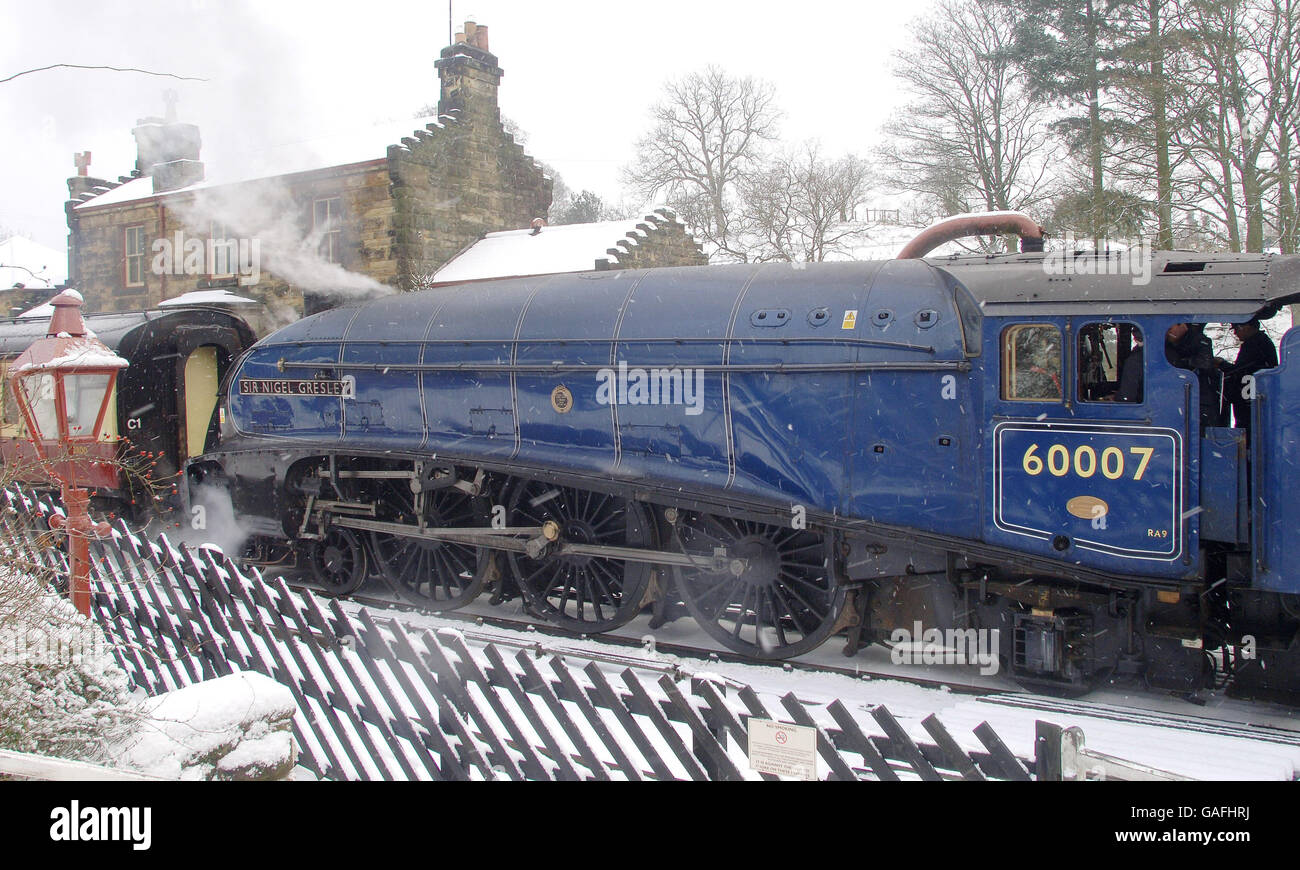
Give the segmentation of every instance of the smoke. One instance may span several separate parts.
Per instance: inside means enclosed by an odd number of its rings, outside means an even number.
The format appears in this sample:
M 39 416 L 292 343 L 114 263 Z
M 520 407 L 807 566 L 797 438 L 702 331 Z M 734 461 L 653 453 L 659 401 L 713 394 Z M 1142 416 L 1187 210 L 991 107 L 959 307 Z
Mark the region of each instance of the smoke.
M 169 536 L 192 547 L 215 546 L 232 558 L 237 559 L 242 555 L 244 545 L 251 533 L 251 528 L 240 522 L 235 513 L 229 492 L 221 487 L 208 484 L 199 484 L 192 487 L 190 494 L 191 512 L 188 523 L 173 531 L 169 530 Z
M 272 179 L 198 190 L 191 202 L 180 202 L 170 206 L 186 225 L 200 231 L 216 223 L 224 228 L 225 238 L 248 242 L 262 260 L 257 266 L 305 291 L 348 300 L 371 298 L 393 293 L 395 289 L 367 276 L 350 271 L 322 256 L 319 249 L 325 234 L 336 227 L 331 223 L 312 228 L 312 201 L 296 200 L 283 182 Z

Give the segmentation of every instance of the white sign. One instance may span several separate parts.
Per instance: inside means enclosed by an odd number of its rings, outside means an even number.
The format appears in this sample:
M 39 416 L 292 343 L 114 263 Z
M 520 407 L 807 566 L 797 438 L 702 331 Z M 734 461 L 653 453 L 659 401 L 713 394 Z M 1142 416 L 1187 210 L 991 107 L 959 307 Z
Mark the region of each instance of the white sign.
M 748 722 L 748 755 L 750 768 L 759 772 L 810 780 L 817 780 L 817 732 L 815 728 L 773 721 L 750 718 Z

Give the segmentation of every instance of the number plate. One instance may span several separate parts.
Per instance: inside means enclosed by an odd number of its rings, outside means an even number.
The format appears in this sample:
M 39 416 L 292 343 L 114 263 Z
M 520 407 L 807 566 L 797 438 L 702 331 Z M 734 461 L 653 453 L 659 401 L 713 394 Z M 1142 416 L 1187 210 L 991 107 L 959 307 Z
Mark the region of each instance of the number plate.
M 1074 548 L 1099 552 L 1122 558 L 1170 561 L 1182 555 L 1182 440 L 1177 430 L 1149 427 L 1007 422 L 994 427 L 994 522 L 998 530 L 1048 541 L 1065 534 Z

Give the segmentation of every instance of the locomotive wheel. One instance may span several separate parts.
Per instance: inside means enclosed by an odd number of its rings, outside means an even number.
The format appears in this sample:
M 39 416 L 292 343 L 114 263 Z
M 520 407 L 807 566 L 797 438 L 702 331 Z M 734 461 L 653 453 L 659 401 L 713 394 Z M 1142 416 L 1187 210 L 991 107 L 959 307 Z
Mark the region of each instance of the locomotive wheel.
M 366 578 L 367 564 L 365 547 L 354 531 L 341 527 L 331 527 L 320 541 L 313 541 L 308 549 L 308 560 L 315 579 L 326 595 L 339 596 L 350 594 L 360 587 Z
M 373 531 L 371 544 L 380 572 L 392 591 L 404 599 L 440 610 L 452 610 L 468 604 L 478 596 L 494 573 L 496 564 L 494 554 L 468 544 L 415 538 Z M 428 526 L 438 528 L 480 525 L 473 498 L 458 490 L 447 488 L 426 494 L 425 517 Z M 387 482 L 382 500 L 386 521 L 416 525 L 414 498 L 405 482 Z
M 832 634 L 845 603 L 846 590 L 833 584 L 829 568 L 831 551 L 824 536 L 815 532 L 703 514 L 687 514 L 680 538 L 686 552 L 700 559 L 701 568 L 674 568 L 677 588 L 689 612 L 709 635 L 734 651 L 759 659 L 778 659 L 797 656 L 816 648 Z M 730 565 L 723 571 L 712 571 L 714 549 L 725 547 Z
M 652 570 L 651 565 L 583 555 L 544 555 L 537 560 L 520 553 L 508 553 L 511 572 L 531 608 L 547 620 L 572 632 L 597 633 L 617 628 L 634 618 L 642 607 Z M 645 547 L 652 544 L 649 518 L 644 506 L 618 497 L 536 481 L 521 481 L 512 492 L 509 508 L 511 525 L 540 526 L 549 520 L 560 524 L 559 542 Z

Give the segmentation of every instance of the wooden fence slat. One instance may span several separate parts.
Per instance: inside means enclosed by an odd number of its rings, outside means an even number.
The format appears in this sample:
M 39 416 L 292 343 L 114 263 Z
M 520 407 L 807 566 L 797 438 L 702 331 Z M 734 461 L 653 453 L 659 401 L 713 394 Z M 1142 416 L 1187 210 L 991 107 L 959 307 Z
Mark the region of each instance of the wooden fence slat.
M 861 728 L 839 699 L 836 699 L 826 708 L 839 727 L 847 747 L 841 746 L 861 755 L 879 781 L 899 781 L 899 776 Z
M 640 770 L 608 727 L 585 692 L 578 684 L 572 673 L 558 656 L 553 656 L 549 664 L 561 683 L 573 697 L 572 703 L 576 705 L 588 724 L 596 733 L 614 758 L 617 766 L 632 781 L 639 781 L 643 779 Z M 526 666 L 531 667 L 531 662 Z
M 389 781 L 398 779 L 397 772 L 382 760 L 391 757 L 408 780 L 418 778 L 416 770 L 399 746 L 368 686 L 360 679 L 347 655 L 325 655 L 298 607 L 283 578 L 279 576 L 272 587 L 278 594 L 278 600 L 272 601 L 265 584 L 258 584 L 256 588 L 261 594 L 260 598 L 281 617 L 285 630 L 297 632 L 298 641 L 286 644 L 292 649 L 306 647 L 318 669 L 324 676 L 339 699 L 360 720 L 370 722 L 379 733 L 380 740 L 376 741 L 362 723 L 357 725 L 357 733 L 371 754 L 371 761 Z M 344 686 L 337 673 L 341 667 L 350 684 L 351 692 Z M 353 699 L 353 694 L 359 698 L 359 702 Z
M 478 685 L 496 718 L 505 728 L 518 753 L 524 760 L 523 772 L 525 777 L 542 780 L 551 778 L 543 762 L 520 726 L 474 658 L 472 653 L 464 644 L 459 635 L 450 633 L 445 642 L 452 647 L 459 662 L 457 672 Z M 582 779 L 569 762 L 562 749 L 554 741 L 544 723 L 534 717 L 528 698 L 517 698 L 520 713 L 552 750 L 565 778 L 575 781 Z M 443 636 L 438 636 L 439 645 L 443 644 Z
M 921 724 L 931 736 L 951 767 L 962 775 L 963 779 L 971 781 L 984 781 L 985 777 L 981 774 L 970 757 L 960 746 L 935 715 L 931 714 L 924 719 Z
M 649 695 L 636 673 L 629 667 L 620 672 L 620 678 L 631 694 L 631 698 L 635 705 L 629 703 L 629 711 L 647 716 L 693 781 L 701 781 L 709 779 L 707 773 L 685 743 L 666 715 Z
M 816 728 L 818 740 L 818 753 L 831 769 L 829 779 L 843 781 L 857 781 L 857 776 L 840 755 L 828 732 L 817 724 L 792 691 L 781 698 L 781 703 L 797 725 Z M 752 695 L 752 690 L 746 688 Z
M 593 661 L 587 664 L 583 670 L 593 685 L 597 697 L 616 717 L 624 731 L 650 766 L 655 776 L 662 780 L 673 780 L 671 771 L 659 756 L 658 752 L 640 725 L 619 696 L 610 685 L 599 665 Z
M 369 655 L 378 657 L 389 663 L 390 670 L 420 718 L 416 721 L 423 725 L 424 743 L 437 754 L 441 762 L 438 778 L 448 780 L 469 780 L 468 772 L 461 766 L 456 753 L 447 741 L 438 725 L 438 718 L 428 706 L 423 693 L 417 689 L 404 666 L 406 662 L 395 653 L 368 610 L 362 609 L 358 615 L 363 631 L 350 635 L 363 645 Z M 338 599 L 331 599 L 331 610 L 339 617 L 345 616 L 338 604 Z
M 503 767 L 512 779 L 523 780 L 527 778 L 493 727 L 492 718 L 483 711 L 462 683 L 460 676 L 443 649 L 441 643 L 433 632 L 426 629 L 421 635 L 426 660 L 430 663 L 438 678 L 438 685 L 455 707 L 462 711 L 477 724 L 480 735 L 489 748 L 488 760 L 497 762 L 496 766 Z M 521 755 L 527 760 L 529 753 L 521 751 Z
M 388 624 L 393 636 L 394 648 L 399 659 L 411 665 L 424 683 L 426 690 L 440 710 L 436 720 L 430 723 L 430 729 L 450 728 L 459 742 L 458 764 L 468 772 L 473 767 L 479 768 L 487 780 L 494 777 L 492 768 L 479 746 L 479 742 L 470 731 L 464 714 L 456 707 L 448 693 L 420 653 L 403 625 L 395 619 Z
M 484 649 L 495 674 L 495 684 L 503 686 L 510 694 L 541 740 L 565 779 L 572 781 L 579 781 L 584 779 L 572 765 L 567 753 L 555 739 L 547 725 L 528 697 L 532 694 L 540 697 L 564 730 L 573 740 L 572 726 L 562 706 L 544 682 L 530 692 L 515 678 L 499 648 L 489 643 Z M 608 779 L 594 754 L 579 735 L 575 745 L 588 768 L 593 771 L 593 776 Z M 540 766 L 536 776 L 545 779 L 553 778 Z
M 686 699 L 671 678 L 666 674 L 659 677 L 658 684 L 668 697 L 670 703 L 690 729 L 695 740 L 717 768 L 722 779 L 744 780 L 744 778 L 702 718 Z
M 1016 757 L 1006 746 L 1000 738 L 987 722 L 983 722 L 974 729 L 974 734 L 986 748 L 999 769 L 998 778 L 1009 779 L 1015 781 L 1030 781 L 1031 777 L 1024 767 Z
M 920 750 L 889 711 L 881 704 L 870 709 L 870 714 L 885 732 L 891 743 L 923 781 L 942 781 L 942 777 L 925 758 Z
M 747 748 L 748 734 L 746 727 L 742 724 L 717 690 L 711 680 L 696 678 L 691 681 L 693 694 L 704 697 L 712 713 L 719 721 L 721 725 L 736 743 Z M 766 781 L 779 781 L 780 777 L 769 773 L 759 772 L 760 778 Z

